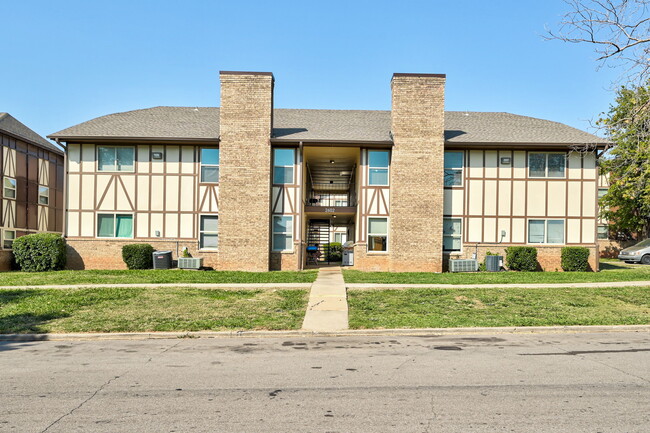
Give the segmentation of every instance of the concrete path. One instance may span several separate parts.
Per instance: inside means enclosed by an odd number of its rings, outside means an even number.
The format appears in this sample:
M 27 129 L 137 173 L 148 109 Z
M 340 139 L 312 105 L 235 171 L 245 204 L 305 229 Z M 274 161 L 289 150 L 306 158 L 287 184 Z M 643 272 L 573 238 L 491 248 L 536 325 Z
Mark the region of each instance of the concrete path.
M 320 332 L 330 332 L 348 329 L 348 309 L 345 284 L 341 271 L 339 267 L 320 268 L 317 279 L 312 285 L 307 309 L 302 328 L 304 330 Z
M 389 284 L 367 283 L 345 283 L 346 289 L 361 290 L 386 289 L 400 290 L 402 289 L 419 288 L 448 289 L 494 288 L 528 288 L 532 289 L 541 288 L 594 288 L 598 287 L 602 288 L 621 287 L 650 287 L 650 281 L 620 281 L 616 282 L 602 282 L 566 283 L 555 283 L 515 284 L 511 283 L 489 284 Z

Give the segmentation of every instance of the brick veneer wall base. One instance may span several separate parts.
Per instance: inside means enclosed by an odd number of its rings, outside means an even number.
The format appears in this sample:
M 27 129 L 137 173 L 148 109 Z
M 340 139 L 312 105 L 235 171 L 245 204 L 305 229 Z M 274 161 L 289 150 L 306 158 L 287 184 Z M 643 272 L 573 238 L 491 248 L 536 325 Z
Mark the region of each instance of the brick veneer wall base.
M 11 269 L 13 258 L 13 253 L 10 251 L 0 251 L 0 271 L 10 271 Z

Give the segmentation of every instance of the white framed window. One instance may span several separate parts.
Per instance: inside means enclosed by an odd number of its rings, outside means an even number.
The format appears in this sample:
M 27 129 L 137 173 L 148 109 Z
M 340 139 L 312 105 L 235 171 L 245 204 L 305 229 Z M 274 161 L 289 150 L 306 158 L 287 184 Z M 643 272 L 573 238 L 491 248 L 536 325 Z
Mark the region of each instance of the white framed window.
M 529 177 L 534 178 L 565 178 L 566 168 L 566 163 L 567 155 L 563 152 L 530 152 L 528 155 L 528 163 Z
M 98 146 L 97 151 L 98 171 L 117 172 L 133 172 L 135 169 L 135 152 L 134 147 L 124 146 Z
M 16 179 L 9 177 L 4 177 L 3 180 L 3 194 L 4 198 L 10 198 L 15 199 L 16 197 Z
M 201 215 L 199 227 L 200 231 L 199 236 L 199 249 L 218 249 L 218 216 L 214 215 Z
M 334 242 L 337 242 L 341 244 L 345 243 L 347 240 L 347 234 L 345 233 L 334 233 Z
M 388 218 L 384 217 L 368 217 L 368 252 L 384 252 L 388 251 Z
M 608 192 L 608 188 L 598 188 L 598 200 L 599 200 Z
M 294 179 L 295 151 L 296 150 L 287 148 L 275 148 L 273 151 L 273 184 L 294 184 Z
M 133 214 L 98 213 L 97 216 L 97 238 L 133 238 Z
M 272 247 L 273 251 L 293 251 L 293 216 L 281 215 L 274 215 L 272 218 Z
M 376 186 L 385 186 L 389 185 L 389 169 L 390 151 L 382 151 L 370 150 L 368 153 L 368 184 Z
M 38 203 L 41 205 L 48 205 L 49 203 L 49 188 L 44 186 L 39 185 L 38 190 Z
M 443 218 L 443 251 L 453 252 L 457 251 L 461 251 L 462 247 L 462 218 Z
M 16 236 L 16 232 L 13 230 L 3 230 L 2 233 L 2 248 L 6 250 L 11 250 L 12 248 L 13 241 L 15 240 Z
M 219 183 L 220 165 L 220 152 L 219 148 L 201 148 L 200 163 L 200 182 L 205 183 Z
M 464 151 L 444 151 L 444 186 L 461 186 L 463 183 L 463 167 Z
M 597 239 L 601 240 L 605 240 L 609 239 L 609 229 L 608 225 L 598 225 L 597 230 Z
M 528 222 L 528 243 L 535 244 L 564 244 L 564 228 L 565 224 L 564 220 L 538 219 L 530 219 Z

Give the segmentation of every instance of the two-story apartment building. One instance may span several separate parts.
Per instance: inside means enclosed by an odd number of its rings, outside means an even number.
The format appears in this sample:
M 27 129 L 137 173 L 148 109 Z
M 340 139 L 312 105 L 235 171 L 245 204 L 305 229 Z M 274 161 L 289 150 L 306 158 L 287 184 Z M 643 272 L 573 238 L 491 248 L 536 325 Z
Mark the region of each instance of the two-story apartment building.
M 10 270 L 12 258 L 11 252 L 13 240 L 24 235 L 37 232 L 63 232 L 63 210 L 64 156 L 61 150 L 7 113 L 0 111 L 0 166 L 2 170 L 2 198 L 0 202 L 0 270 Z
M 221 71 L 221 107 L 159 107 L 106 115 L 60 131 L 49 137 L 66 144 L 67 207 L 66 236 L 71 253 L 69 263 L 76 268 L 121 268 L 120 249 L 125 243 L 144 242 L 178 253 L 183 246 L 215 269 L 267 270 L 303 268 L 307 261 L 306 247 L 344 239 L 354 241 L 355 269 L 440 272 L 446 259 L 498 252 L 511 245 L 533 245 L 539 248 L 539 262 L 546 270 L 560 268 L 560 248 L 566 245 L 582 245 L 591 249 L 591 266 L 597 270 L 597 168 L 594 153 L 571 152 L 575 146 L 605 144 L 600 138 L 559 123 L 506 113 L 444 112 L 445 75 L 437 74 L 394 74 L 391 82 L 392 108 L 388 111 L 273 109 L 274 78 L 271 73 Z

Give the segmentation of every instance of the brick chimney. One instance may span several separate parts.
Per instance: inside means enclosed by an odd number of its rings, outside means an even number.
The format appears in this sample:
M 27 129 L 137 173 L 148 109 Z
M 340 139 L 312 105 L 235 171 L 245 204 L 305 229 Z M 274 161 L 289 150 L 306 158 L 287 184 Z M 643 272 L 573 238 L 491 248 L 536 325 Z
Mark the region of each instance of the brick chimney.
M 271 156 L 270 138 L 272 129 L 273 95 L 274 78 L 270 72 L 245 72 L 221 71 L 220 145 L 219 224 L 219 269 L 230 270 L 269 271 L 270 234 Z
M 394 143 L 391 162 L 390 249 L 390 270 L 395 271 L 423 271 L 442 272 L 442 249 L 444 174 L 444 95 L 446 76 L 442 74 L 412 74 L 394 73 L 391 84 L 392 92 L 391 130 Z

